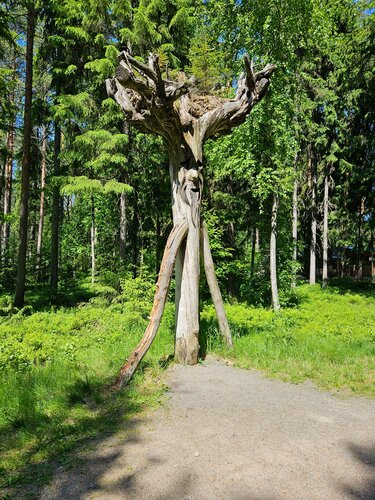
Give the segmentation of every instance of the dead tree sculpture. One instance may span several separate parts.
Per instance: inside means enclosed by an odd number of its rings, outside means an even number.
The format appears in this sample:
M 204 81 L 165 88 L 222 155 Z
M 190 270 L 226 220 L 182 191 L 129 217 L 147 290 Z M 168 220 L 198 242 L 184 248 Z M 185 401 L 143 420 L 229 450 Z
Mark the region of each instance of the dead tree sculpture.
M 197 362 L 199 347 L 199 294 L 200 252 L 202 247 L 204 265 L 212 297 L 219 320 L 219 327 L 229 347 L 232 343 L 231 336 L 214 270 L 206 228 L 201 223 L 201 204 L 203 181 L 203 145 L 206 139 L 228 133 L 234 127 L 244 122 L 253 107 L 265 95 L 275 66 L 267 65 L 262 71 L 255 73 L 249 58 L 245 57 L 245 74 L 240 75 L 235 98 L 231 99 L 199 95 L 191 79 L 179 83 L 162 77 L 157 55 L 151 54 L 146 65 L 124 51 L 120 56 L 115 78 L 107 80 L 107 92 L 122 108 L 126 120 L 142 132 L 160 135 L 164 140 L 169 158 L 169 169 L 172 192 L 173 229 L 167 243 L 162 262 L 150 322 L 142 340 L 122 367 L 114 387 L 119 388 L 128 381 L 147 350 L 156 334 L 164 307 L 172 274 L 175 266 L 176 290 L 176 314 L 175 359 L 180 363 L 193 364 Z

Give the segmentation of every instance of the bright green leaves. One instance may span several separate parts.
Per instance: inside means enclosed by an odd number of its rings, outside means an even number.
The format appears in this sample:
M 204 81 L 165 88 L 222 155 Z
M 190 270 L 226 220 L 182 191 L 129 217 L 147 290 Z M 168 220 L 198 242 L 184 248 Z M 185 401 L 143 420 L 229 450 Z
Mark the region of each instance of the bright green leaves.
M 66 195 L 79 194 L 111 193 L 115 193 L 119 194 L 124 193 L 129 193 L 133 190 L 129 185 L 111 180 L 103 183 L 96 179 L 91 179 L 85 176 L 78 176 L 74 177 L 70 176 L 62 179 L 62 185 L 61 192 Z

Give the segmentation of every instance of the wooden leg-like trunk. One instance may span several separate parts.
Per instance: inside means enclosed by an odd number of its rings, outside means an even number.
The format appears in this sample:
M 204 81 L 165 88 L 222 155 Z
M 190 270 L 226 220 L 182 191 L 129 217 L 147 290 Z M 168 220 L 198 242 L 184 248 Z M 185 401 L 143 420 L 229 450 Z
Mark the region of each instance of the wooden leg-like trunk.
M 153 306 L 150 316 L 150 320 L 144 335 L 141 341 L 129 357 L 121 368 L 117 379 L 113 387 L 116 391 L 129 381 L 140 362 L 148 350 L 158 330 L 166 302 L 176 256 L 182 242 L 185 238 L 188 227 L 186 220 L 181 220 L 179 224 L 175 225 L 169 236 L 165 249 L 160 269 Z

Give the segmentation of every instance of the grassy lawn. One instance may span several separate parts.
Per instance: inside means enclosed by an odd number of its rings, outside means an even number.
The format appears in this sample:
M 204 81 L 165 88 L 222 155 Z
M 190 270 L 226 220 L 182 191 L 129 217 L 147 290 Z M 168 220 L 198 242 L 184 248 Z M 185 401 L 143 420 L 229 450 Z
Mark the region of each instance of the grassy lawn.
M 100 436 L 126 428 L 126 421 L 136 414 L 160 404 L 165 387 L 163 380 L 164 361 L 173 351 L 174 306 L 168 304 L 159 335 L 128 388 L 119 394 L 112 394 L 108 389 L 119 367 L 143 334 L 150 308 L 149 299 L 123 303 L 108 295 L 105 289 L 96 297 L 82 295 L 88 303 L 69 299 L 70 306 L 50 307 L 45 296 L 41 311 L 35 312 L 30 306 L 10 316 L 6 297 L 0 298 L 0 377 L 0 487 L 9 498 L 19 497 L 18 490 L 32 483 L 34 492 L 49 480 L 57 465 L 74 466 L 78 451 Z M 374 285 L 361 286 L 354 284 L 332 286 L 328 290 L 302 285 L 296 290 L 296 304 L 275 314 L 269 309 L 238 304 L 227 304 L 227 311 L 234 339 L 234 350 L 230 353 L 223 347 L 217 328 L 213 307 L 205 304 L 202 314 L 202 343 L 205 350 L 231 359 L 240 367 L 262 369 L 269 375 L 297 383 L 310 379 L 325 389 L 349 391 L 356 395 L 375 396 L 375 312 Z M 31 294 L 30 301 L 37 310 L 41 298 Z
M 229 355 L 222 345 L 214 321 L 215 316 L 212 306 L 206 307 L 202 315 L 204 329 L 206 333 L 208 350 L 233 360 L 237 366 L 265 370 L 268 375 L 297 383 L 312 379 L 318 386 L 327 389 L 351 392 L 355 395 L 375 396 L 375 288 L 373 284 L 359 285 L 354 283 L 349 287 L 341 285 L 322 290 L 319 285 L 313 286 L 304 285 L 299 287 L 296 292 L 297 303 L 295 307 L 285 308 L 277 314 L 268 309 L 254 308 L 240 304 L 227 305 L 227 312 L 234 339 L 234 350 Z

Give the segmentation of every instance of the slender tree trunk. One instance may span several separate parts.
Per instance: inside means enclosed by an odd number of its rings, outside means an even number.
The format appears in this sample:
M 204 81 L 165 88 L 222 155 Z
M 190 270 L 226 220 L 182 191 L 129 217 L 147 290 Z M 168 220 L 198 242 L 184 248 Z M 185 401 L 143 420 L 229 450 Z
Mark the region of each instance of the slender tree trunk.
M 329 204 L 329 171 L 327 167 L 325 174 L 324 181 L 324 188 L 323 211 L 323 263 L 322 280 L 322 284 L 323 288 L 326 288 L 328 284 L 328 226 Z
M 3 211 L 5 218 L 11 213 L 12 186 L 13 168 L 13 154 L 15 137 L 14 128 L 14 124 L 12 123 L 9 128 L 7 134 L 6 149 L 7 147 L 7 155 L 4 170 L 4 190 L 3 207 Z M 2 240 L 1 244 L 2 254 L 4 258 L 7 250 L 10 233 L 10 224 L 5 220 L 2 226 Z
M 374 259 L 375 255 L 374 250 L 374 231 L 375 230 L 371 229 L 371 237 L 370 241 L 371 253 L 371 279 L 372 283 L 375 283 L 375 264 Z
M 115 390 L 120 389 L 131 377 L 145 354 L 149 348 L 158 330 L 166 302 L 176 256 L 182 242 L 186 235 L 188 228 L 186 220 L 182 218 L 173 228 L 168 239 L 165 249 L 160 269 L 153 306 L 150 316 L 150 320 L 144 335 L 141 341 L 129 357 L 121 368 L 119 375 L 114 385 Z
M 29 189 L 29 183 L 31 159 L 32 107 L 33 62 L 33 55 L 36 15 L 35 7 L 33 3 L 28 3 L 27 14 L 27 34 L 26 59 L 25 92 L 24 125 L 23 149 L 21 185 L 20 208 L 19 245 L 18 260 L 17 277 L 14 306 L 18 307 L 22 307 L 24 302 L 26 271 L 27 242 L 28 230 L 28 211 Z
M 258 254 L 260 250 L 260 237 L 259 230 L 257 227 L 255 230 L 255 254 Z
M 203 258 L 205 271 L 211 295 L 218 319 L 219 329 L 228 347 L 232 347 L 233 346 L 231 334 L 219 286 L 217 280 L 209 242 L 207 227 L 204 222 L 202 225 L 202 236 Z
M 119 234 L 120 238 L 119 243 L 119 251 L 121 264 L 124 269 L 126 261 L 126 250 L 127 228 L 127 198 L 125 193 L 120 193 L 120 229 Z
M 139 254 L 138 237 L 139 224 L 138 221 L 138 199 L 137 194 L 138 193 L 134 192 L 134 206 L 133 210 L 131 238 L 132 250 L 132 264 L 133 278 L 137 278 Z
M 296 153 L 294 163 L 294 172 L 295 176 L 293 193 L 292 206 L 292 227 L 293 249 L 293 255 L 292 257 L 294 265 L 293 278 L 291 285 L 293 289 L 296 285 L 296 278 L 295 274 L 297 267 L 297 260 L 298 254 L 297 256 L 298 240 L 298 188 L 297 169 L 298 153 Z
M 310 261 L 309 284 L 316 284 L 316 254 L 317 232 L 316 207 L 317 179 L 317 175 L 316 166 L 313 157 L 311 143 L 308 146 L 308 169 L 310 173 L 310 180 L 311 202 L 311 231 L 310 254 Z
M 58 186 L 54 186 L 53 190 L 52 209 L 51 232 L 51 279 L 50 284 L 52 289 L 57 293 L 58 281 L 59 259 L 59 234 L 60 212 L 60 194 Z M 55 122 L 54 129 L 54 175 L 57 176 L 60 174 L 60 163 L 61 141 L 61 128 L 59 124 Z
M 44 222 L 45 195 L 45 190 L 47 151 L 47 128 L 44 124 L 42 132 L 42 142 L 41 175 L 41 187 L 40 202 L 39 217 L 38 230 L 36 250 L 36 271 L 38 282 L 41 278 L 41 261 L 42 241 Z
M 95 250 L 96 244 L 96 236 L 97 238 L 96 230 L 95 207 L 95 200 L 93 195 L 91 195 L 91 229 L 90 233 L 91 249 L 91 281 L 93 285 L 95 280 L 96 262 Z
M 250 271 L 250 275 L 251 279 L 252 279 L 254 275 L 255 266 L 255 262 L 256 244 L 256 228 L 254 228 L 253 227 L 251 236 L 252 240 L 251 257 Z
M 280 309 L 280 304 L 279 299 L 277 277 L 277 221 L 279 202 L 279 196 L 275 193 L 273 197 L 272 211 L 271 218 L 271 226 L 270 249 L 270 277 L 271 283 L 272 305 L 273 309 L 276 311 Z
M 363 246 L 363 238 L 362 229 L 363 221 L 363 217 L 365 210 L 365 198 L 362 197 L 360 201 L 358 213 L 358 224 L 357 247 L 357 252 L 356 279 L 361 281 L 362 277 L 362 265 L 361 254 Z

